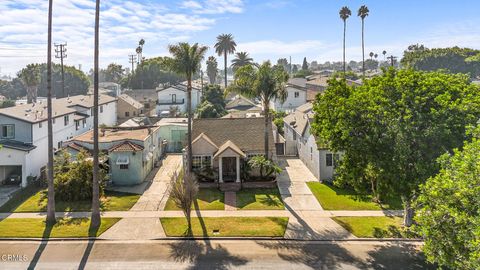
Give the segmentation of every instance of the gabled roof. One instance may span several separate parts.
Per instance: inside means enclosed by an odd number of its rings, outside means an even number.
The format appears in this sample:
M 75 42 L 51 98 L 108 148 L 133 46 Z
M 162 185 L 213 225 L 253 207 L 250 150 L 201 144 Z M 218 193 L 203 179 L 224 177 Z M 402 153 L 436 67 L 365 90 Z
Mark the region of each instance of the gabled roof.
M 265 120 L 262 116 L 258 118 L 225 118 L 203 119 L 193 119 L 192 134 L 192 138 L 196 138 L 203 133 L 217 146 L 221 146 L 230 140 L 233 143 L 240 149 L 245 152 L 248 151 L 256 151 L 260 152 L 264 151 L 264 126 Z M 269 150 L 274 150 L 273 133 L 271 123 L 269 123 L 269 129 L 268 133 L 269 137 Z
M 63 146 L 65 148 L 70 148 L 74 150 L 79 152 L 83 150 L 87 151 L 88 152 L 91 150 L 81 145 L 74 142 L 66 142 L 68 143 L 64 143 Z
M 313 109 L 312 103 L 307 103 L 300 106 L 293 112 L 285 117 L 284 120 L 285 123 L 293 128 L 298 134 L 303 135 L 307 126 L 309 121 L 313 116 L 312 107 Z
M 173 89 L 185 92 L 187 91 L 187 87 L 186 84 L 181 83 L 179 84 L 172 85 L 159 89 L 155 90 L 158 92 L 163 91 L 169 89 Z M 200 91 L 200 89 L 195 87 L 192 84 L 192 91 L 197 90 L 195 91 Z
M 247 98 L 240 95 L 238 95 L 234 97 L 234 99 L 227 103 L 225 107 L 228 111 L 228 109 L 233 109 L 237 107 L 253 107 L 258 105 L 254 103 L 254 102 Z
M 109 152 L 134 152 L 141 151 L 145 148 L 143 146 L 133 143 L 129 141 L 125 141 L 121 143 L 114 146 L 109 149 Z
M 241 156 L 245 158 L 246 156 L 246 154 L 237 146 L 232 142 L 229 140 L 223 144 L 215 154 L 213 158 L 217 158 L 219 156 L 228 149 L 230 149 L 235 152 Z
M 121 95 L 117 97 L 119 98 L 117 99 L 122 100 L 126 103 L 132 106 L 136 109 L 140 109 L 144 107 L 143 104 L 126 94 L 121 94 Z
M 196 142 L 200 140 L 201 139 L 203 139 L 209 143 L 217 149 L 219 149 L 219 148 L 208 136 L 203 133 L 202 133 L 192 141 L 192 145 Z
M 22 142 L 13 140 L 0 140 L 0 144 L 1 146 L 6 148 L 18 150 L 27 152 L 32 150 L 36 148 L 36 146 Z

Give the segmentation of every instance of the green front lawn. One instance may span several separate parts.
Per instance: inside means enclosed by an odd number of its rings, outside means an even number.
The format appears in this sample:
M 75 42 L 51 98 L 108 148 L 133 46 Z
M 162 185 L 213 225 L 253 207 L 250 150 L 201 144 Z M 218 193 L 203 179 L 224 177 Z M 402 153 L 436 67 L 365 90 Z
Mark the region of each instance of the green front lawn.
M 277 188 L 258 188 L 256 189 L 244 189 L 236 193 L 236 205 L 239 210 L 284 210 L 285 208 L 279 192 Z
M 192 232 L 193 236 L 218 237 L 281 237 L 284 235 L 288 222 L 288 218 L 284 217 L 226 217 L 212 218 L 209 217 L 205 218 L 192 218 Z M 180 237 L 189 236 L 187 232 L 187 223 L 185 218 L 160 218 L 162 225 L 167 236 L 174 237 Z
M 381 205 L 372 201 L 372 195 L 360 195 L 351 190 L 343 189 L 335 187 L 333 185 L 316 182 L 307 182 L 308 186 L 325 211 L 326 210 L 380 210 L 385 209 L 389 210 L 398 209 L 402 209 L 401 199 L 395 199 L 385 200 L 385 203 Z
M 224 210 L 225 205 L 224 204 L 224 193 L 214 188 L 203 188 L 199 190 L 197 200 L 197 204 L 192 205 L 196 210 L 198 205 L 199 210 Z M 172 198 L 169 198 L 166 203 L 164 210 L 182 210 L 176 206 Z
M 13 198 L 0 208 L 0 212 L 45 212 L 47 207 L 47 199 L 46 190 L 33 187 L 28 187 L 16 194 L 14 198 Z M 101 211 L 123 211 L 128 210 L 137 202 L 141 195 L 135 194 L 123 193 L 119 192 L 105 191 L 105 196 L 101 200 Z M 91 210 L 91 200 L 82 201 L 68 202 L 56 200 L 56 212 L 67 212 L 72 211 L 76 212 L 89 211 Z
M 33 218 L 8 218 L 0 221 L 0 238 L 40 238 L 44 237 L 55 238 L 75 238 L 93 236 L 99 236 L 121 219 L 119 218 L 101 218 L 101 224 L 98 230 L 90 230 L 90 220 L 87 218 L 70 218 L 58 219 L 55 225 L 46 230 L 46 226 L 45 219 Z
M 414 234 L 405 230 L 402 224 L 403 221 L 401 217 L 391 217 L 382 216 L 378 217 L 334 217 L 333 220 L 353 234 L 358 237 L 365 238 L 409 238 L 414 237 Z

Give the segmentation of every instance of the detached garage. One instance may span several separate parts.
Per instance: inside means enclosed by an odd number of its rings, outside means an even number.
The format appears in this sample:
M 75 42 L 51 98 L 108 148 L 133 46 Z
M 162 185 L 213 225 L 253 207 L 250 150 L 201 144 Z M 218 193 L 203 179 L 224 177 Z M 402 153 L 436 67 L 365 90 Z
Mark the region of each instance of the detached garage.
M 30 145 L 15 141 L 7 140 L 2 140 L 0 143 L 1 146 L 0 151 L 0 185 L 10 184 L 14 185 L 19 184 L 24 188 L 27 184 L 27 177 L 30 175 L 36 176 L 31 172 L 27 172 L 26 167 L 27 169 L 28 154 L 37 147 Z

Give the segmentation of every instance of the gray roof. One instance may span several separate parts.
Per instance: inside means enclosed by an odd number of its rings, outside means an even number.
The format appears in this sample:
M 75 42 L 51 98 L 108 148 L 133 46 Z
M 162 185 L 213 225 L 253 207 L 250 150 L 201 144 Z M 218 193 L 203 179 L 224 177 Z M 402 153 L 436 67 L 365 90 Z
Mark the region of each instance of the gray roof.
M 262 116 L 261 118 L 226 118 L 204 119 L 193 119 L 192 138 L 195 139 L 203 133 L 214 143 L 218 146 L 224 145 L 229 140 L 237 146 L 243 151 L 260 152 L 264 152 L 264 124 L 265 120 Z M 271 123 L 269 126 L 269 151 L 274 151 L 273 133 Z
M 24 121 L 32 123 L 42 122 L 47 120 L 47 102 L 40 102 L 29 104 L 23 104 L 8 108 L 0 109 L 0 115 L 4 115 Z M 71 97 L 56 99 L 52 100 L 53 111 L 52 111 L 54 119 L 68 114 L 74 113 L 77 111 L 72 107 L 77 106 L 88 108 L 93 108 L 93 95 L 80 95 Z M 106 95 L 99 95 L 99 105 L 100 105 L 116 101 L 116 98 Z
M 150 101 L 148 100 L 155 101 L 158 99 L 158 95 L 157 94 L 156 89 L 136 89 L 132 90 L 128 90 L 124 92 L 126 94 L 138 101 L 141 102 Z
M 30 151 L 36 148 L 36 146 L 22 142 L 13 140 L 0 140 L 0 144 L 1 146 L 6 148 L 19 150 L 22 151 Z
M 122 94 L 117 98 L 122 100 L 126 103 L 129 104 L 135 108 L 136 109 L 140 109 L 144 107 L 144 105 L 130 96 L 126 94 Z
M 245 111 L 249 110 L 260 111 L 262 110 L 261 106 L 255 103 L 249 99 L 240 95 L 237 95 L 234 99 L 227 103 L 225 107 L 228 111 L 234 110 L 239 111 Z
M 313 117 L 313 113 L 312 108 L 313 108 L 312 103 L 307 103 L 300 106 L 293 112 L 285 117 L 284 120 L 285 123 L 290 126 L 299 134 L 303 135 L 304 131 L 308 124 L 309 120 Z
M 288 81 L 288 85 L 298 88 L 304 88 L 306 87 L 307 79 L 303 78 L 290 78 Z
M 178 90 L 186 92 L 187 91 L 187 87 L 186 84 L 181 83 L 179 84 L 178 84 L 167 86 L 163 88 L 156 90 L 157 92 L 172 88 Z M 200 89 L 192 85 L 192 90 L 195 90 L 200 91 Z

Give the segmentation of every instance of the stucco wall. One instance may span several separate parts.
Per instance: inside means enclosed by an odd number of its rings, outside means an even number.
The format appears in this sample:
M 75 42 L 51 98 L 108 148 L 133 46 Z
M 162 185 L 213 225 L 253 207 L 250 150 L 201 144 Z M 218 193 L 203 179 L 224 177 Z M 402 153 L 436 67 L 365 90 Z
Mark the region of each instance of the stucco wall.
M 298 107 L 306 103 L 307 96 L 306 95 L 306 91 L 292 87 L 287 87 L 287 98 L 284 103 L 281 103 L 280 100 L 275 99 L 275 100 L 270 103 L 271 108 L 275 110 L 276 111 L 283 111 L 290 112 L 294 110 Z M 295 92 L 299 93 L 299 97 L 295 97 Z

